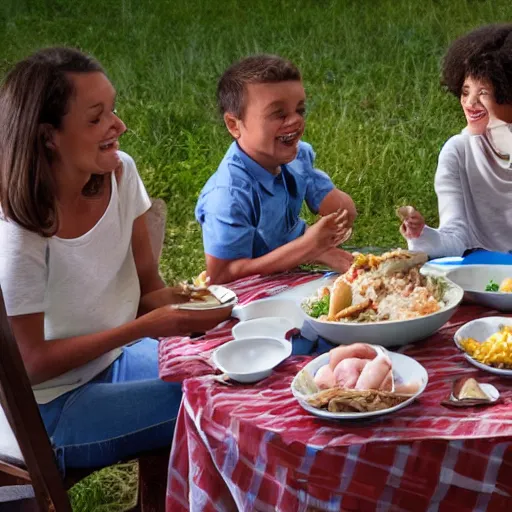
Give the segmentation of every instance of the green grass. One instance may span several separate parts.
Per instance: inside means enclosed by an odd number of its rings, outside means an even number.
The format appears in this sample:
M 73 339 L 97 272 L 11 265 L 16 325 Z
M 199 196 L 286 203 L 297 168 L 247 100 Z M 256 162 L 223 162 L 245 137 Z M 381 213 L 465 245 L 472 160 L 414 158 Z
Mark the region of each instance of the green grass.
M 439 86 L 439 70 L 442 54 L 455 37 L 483 23 L 512 20 L 511 0 L 269 0 L 200 0 L 192 3 L 184 0 L 112 0 L 106 3 L 95 0 L 2 0 L 0 7 L 0 76 L 15 62 L 40 47 L 57 44 L 77 46 L 96 56 L 104 65 L 118 91 L 118 109 L 129 129 L 121 144 L 134 157 L 151 195 L 165 198 L 170 210 L 162 270 L 168 282 L 197 274 L 204 266 L 200 232 L 192 214 L 199 190 L 221 160 L 230 140 L 216 112 L 214 97 L 216 82 L 223 70 L 235 60 L 252 52 L 272 52 L 290 58 L 301 68 L 308 97 L 308 117 L 305 137 L 316 149 L 318 167 L 328 172 L 338 186 L 352 195 L 360 212 L 351 244 L 363 246 L 403 245 L 394 211 L 396 205 L 413 204 L 424 213 L 429 223 L 437 225 L 437 210 L 433 182 L 438 152 L 446 139 L 464 127 L 464 119 L 456 98 L 447 95 Z
M 113 466 L 94 473 L 89 476 L 74 486 L 69 492 L 72 508 L 74 512 L 122 512 L 134 507 L 137 501 L 138 465 L 135 461 Z
M 510 20 L 512 11 L 509 0 L 384 0 L 380 1 L 324 0 L 254 0 L 248 3 L 235 0 L 186 2 L 174 0 L 113 0 L 106 5 L 98 0 L 71 2 L 67 0 L 3 0 L 0 11 L 3 21 L 0 73 L 16 61 L 41 46 L 58 44 L 75 45 L 95 55 L 103 63 L 119 92 L 118 109 L 130 130 L 123 140 L 123 148 L 134 156 L 151 195 L 164 198 L 169 206 L 169 221 L 162 270 L 169 282 L 196 274 L 204 267 L 200 231 L 192 213 L 200 188 L 219 163 L 230 141 L 216 111 L 214 92 L 218 77 L 232 61 L 253 52 L 272 52 L 291 58 L 302 70 L 308 97 L 308 115 L 305 139 L 312 143 L 317 153 L 317 165 L 331 175 L 337 186 L 352 194 L 359 212 L 352 245 L 403 245 L 394 213 L 395 206 L 410 202 L 422 211 L 431 224 L 437 223 L 436 201 L 432 183 L 439 149 L 445 140 L 465 126 L 456 98 L 447 95 L 439 86 L 439 64 L 444 50 L 455 37 L 483 23 Z

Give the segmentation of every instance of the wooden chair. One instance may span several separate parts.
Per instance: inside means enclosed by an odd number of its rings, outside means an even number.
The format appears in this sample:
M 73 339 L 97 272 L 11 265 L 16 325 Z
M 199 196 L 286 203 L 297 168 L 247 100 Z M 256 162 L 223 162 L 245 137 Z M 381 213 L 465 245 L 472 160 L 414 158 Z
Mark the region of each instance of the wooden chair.
M 23 499 L 16 504 L 12 510 L 34 510 L 64 512 L 72 511 L 66 490 L 97 468 L 82 470 L 68 469 L 64 480 L 57 467 L 50 441 L 43 423 L 15 340 L 7 317 L 2 293 L 0 289 L 0 497 L 3 490 Z M 145 512 L 157 512 L 165 509 L 165 498 L 167 467 L 169 456 L 169 449 L 139 455 L 139 503 L 136 509 Z M 148 223 L 152 246 L 157 257 L 161 253 L 165 224 L 165 202 L 155 199 L 151 208 Z M 0 510 L 6 510 L 8 505 L 0 502 Z

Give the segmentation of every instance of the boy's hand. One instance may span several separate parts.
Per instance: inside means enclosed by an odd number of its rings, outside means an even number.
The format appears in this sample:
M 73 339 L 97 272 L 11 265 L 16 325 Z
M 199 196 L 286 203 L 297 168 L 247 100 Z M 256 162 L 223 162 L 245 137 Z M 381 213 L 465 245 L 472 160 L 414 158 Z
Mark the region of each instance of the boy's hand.
M 404 238 L 409 239 L 413 239 L 418 238 L 421 234 L 425 225 L 425 221 L 422 215 L 416 210 L 411 206 L 405 206 L 407 207 L 402 207 L 397 210 L 397 214 L 403 221 L 400 227 L 400 232 Z
M 338 248 L 331 248 L 320 255 L 314 260 L 316 263 L 320 263 L 326 265 L 333 270 L 334 270 L 343 274 L 349 269 L 353 262 L 354 258 L 352 254 L 348 252 Z
M 304 235 L 305 238 L 311 246 L 314 252 L 322 252 L 330 248 L 335 247 L 340 244 L 347 235 L 347 231 L 350 229 L 348 225 L 348 214 L 346 210 L 342 210 L 330 214 L 323 217 L 307 229 Z

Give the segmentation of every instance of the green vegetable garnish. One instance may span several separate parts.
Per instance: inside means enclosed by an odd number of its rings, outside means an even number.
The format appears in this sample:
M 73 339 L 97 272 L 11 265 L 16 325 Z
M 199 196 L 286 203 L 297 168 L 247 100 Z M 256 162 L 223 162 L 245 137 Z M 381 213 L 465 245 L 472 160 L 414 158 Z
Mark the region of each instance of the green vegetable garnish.
M 499 284 L 494 281 L 491 279 L 487 285 L 485 289 L 485 291 L 491 292 L 495 292 L 499 291 Z
M 328 315 L 329 311 L 330 295 L 326 295 L 313 304 L 311 306 L 310 313 L 310 317 L 317 318 L 323 315 Z

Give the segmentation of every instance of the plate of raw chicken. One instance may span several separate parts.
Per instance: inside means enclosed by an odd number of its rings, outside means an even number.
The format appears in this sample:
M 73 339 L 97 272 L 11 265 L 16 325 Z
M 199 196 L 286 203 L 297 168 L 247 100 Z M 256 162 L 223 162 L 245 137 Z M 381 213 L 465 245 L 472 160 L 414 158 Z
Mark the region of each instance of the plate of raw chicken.
M 371 254 L 356 254 L 353 264 L 346 273 L 321 283 L 316 293 L 312 296 L 302 299 L 300 306 L 303 314 L 317 334 L 335 343 L 344 344 L 352 343 L 356 340 L 386 346 L 402 345 L 426 338 L 448 321 L 455 311 L 463 296 L 462 288 L 444 277 L 425 275 L 420 271 L 422 266 L 427 260 L 427 254 L 398 249 L 378 256 Z
M 291 385 L 292 392 L 304 409 L 317 416 L 330 419 L 351 420 L 368 418 L 392 413 L 410 404 L 422 394 L 428 382 L 428 375 L 424 367 L 413 359 L 405 355 L 387 351 L 384 347 L 360 343 L 337 347 L 309 362 L 294 378 Z

